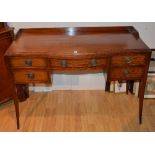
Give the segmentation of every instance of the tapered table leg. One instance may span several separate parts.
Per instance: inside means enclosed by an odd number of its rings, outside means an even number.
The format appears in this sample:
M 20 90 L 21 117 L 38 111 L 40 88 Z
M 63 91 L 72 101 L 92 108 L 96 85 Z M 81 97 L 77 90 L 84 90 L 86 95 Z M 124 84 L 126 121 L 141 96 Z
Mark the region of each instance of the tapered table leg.
M 144 78 L 141 82 L 141 86 L 139 98 L 139 124 L 143 123 L 142 122 L 142 117 L 143 107 L 143 103 L 144 95 L 145 91 L 146 79 L 144 81 Z
M 21 128 L 20 127 L 19 116 L 19 103 L 17 97 L 18 96 L 14 96 L 14 103 L 15 107 L 16 117 L 17 129 Z

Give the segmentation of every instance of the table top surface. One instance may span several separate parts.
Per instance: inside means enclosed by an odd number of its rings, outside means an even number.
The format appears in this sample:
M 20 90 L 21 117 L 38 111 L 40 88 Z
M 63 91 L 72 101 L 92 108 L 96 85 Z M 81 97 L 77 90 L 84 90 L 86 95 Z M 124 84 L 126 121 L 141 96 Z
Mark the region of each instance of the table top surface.
M 24 29 L 20 29 L 15 40 L 5 54 L 8 56 L 19 56 L 36 55 L 40 56 L 62 57 L 84 56 L 89 56 L 94 54 L 99 55 L 104 55 L 108 54 L 113 53 L 138 50 L 142 52 L 149 50 L 146 44 L 140 39 L 139 34 L 133 27 L 90 27 L 76 28 L 71 27 L 67 28 L 40 28 Z

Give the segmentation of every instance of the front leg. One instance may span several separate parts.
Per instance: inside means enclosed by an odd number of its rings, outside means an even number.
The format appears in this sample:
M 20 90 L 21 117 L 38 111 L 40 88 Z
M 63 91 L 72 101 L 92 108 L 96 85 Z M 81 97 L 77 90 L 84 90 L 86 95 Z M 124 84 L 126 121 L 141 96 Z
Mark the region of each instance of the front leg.
M 16 115 L 17 129 L 21 128 L 20 127 L 19 114 L 19 102 L 17 97 L 16 90 L 15 91 L 13 97 L 15 109 Z
M 142 118 L 143 106 L 143 102 L 145 90 L 146 82 L 146 78 L 141 81 L 141 86 L 139 94 L 139 124 L 143 123 L 142 122 Z

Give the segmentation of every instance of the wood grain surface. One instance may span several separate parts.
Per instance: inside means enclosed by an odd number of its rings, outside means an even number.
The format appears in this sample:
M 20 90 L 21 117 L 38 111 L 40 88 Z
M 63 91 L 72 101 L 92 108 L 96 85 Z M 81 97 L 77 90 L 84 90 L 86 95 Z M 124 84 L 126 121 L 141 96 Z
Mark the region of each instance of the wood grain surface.
M 66 73 L 74 71 L 84 71 L 84 73 L 92 72 L 97 71 L 103 72 L 104 69 L 107 73 L 106 86 L 106 91 L 109 91 L 110 86 L 110 82 L 114 80 L 118 81 L 121 80 L 125 80 L 128 82 L 132 80 L 139 80 L 141 85 L 139 92 L 139 123 L 142 123 L 142 119 L 143 101 L 145 88 L 146 84 L 147 76 L 151 54 L 151 50 L 147 46 L 141 39 L 138 32 L 134 27 L 128 26 L 122 27 L 84 27 L 78 28 L 74 27 L 62 28 L 42 28 L 24 29 L 20 29 L 16 37 L 16 39 L 11 45 L 5 54 L 7 62 L 13 77 L 14 83 L 19 84 L 50 83 L 50 74 L 56 72 L 62 73 L 62 72 Z
M 145 99 L 144 102 L 143 124 L 139 125 L 137 115 L 138 117 L 138 98 L 132 95 L 120 94 L 107 93 L 103 91 L 55 91 L 48 93 L 31 93 L 30 98 L 26 101 L 20 104 L 20 116 L 21 126 L 20 131 L 16 129 L 15 115 L 14 114 L 15 112 L 13 102 L 9 102 L 6 104 L 0 106 L 0 131 L 12 131 L 37 132 L 41 131 L 45 132 L 49 131 L 64 132 L 74 132 L 72 131 L 86 132 L 115 131 L 145 131 L 155 131 L 155 106 L 154 99 Z

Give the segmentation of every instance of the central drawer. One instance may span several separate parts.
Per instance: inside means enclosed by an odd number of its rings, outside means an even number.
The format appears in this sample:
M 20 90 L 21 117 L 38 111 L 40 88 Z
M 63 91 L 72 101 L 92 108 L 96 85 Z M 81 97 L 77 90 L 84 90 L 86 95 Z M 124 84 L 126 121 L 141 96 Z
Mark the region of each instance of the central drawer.
M 14 57 L 10 59 L 10 64 L 12 68 L 22 68 L 20 67 L 28 68 L 37 67 L 41 68 L 45 68 L 47 65 L 47 60 L 44 58 L 36 58 L 22 57 L 18 58 L 20 57 Z
M 13 74 L 15 82 L 16 83 L 50 83 L 50 78 L 48 72 L 45 70 L 31 70 L 33 69 L 29 70 L 31 69 L 26 70 L 28 69 L 23 70 L 17 69 L 18 70 L 13 70 Z
M 50 62 L 50 66 L 54 69 L 72 68 L 83 68 L 98 67 L 105 67 L 107 64 L 107 60 L 103 58 L 94 59 L 96 58 L 92 59 L 77 59 L 79 60 L 75 59 L 77 60 L 69 59 L 51 59 Z

